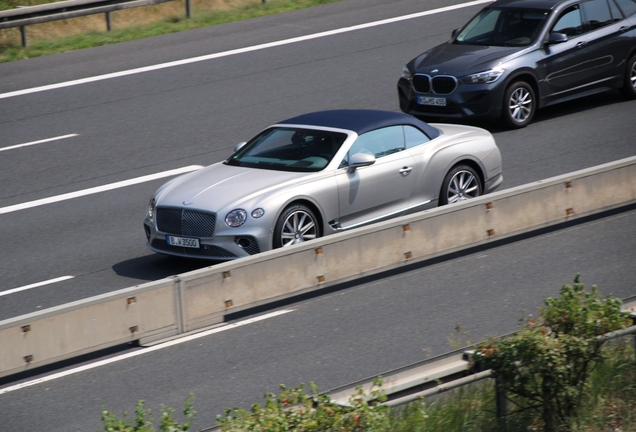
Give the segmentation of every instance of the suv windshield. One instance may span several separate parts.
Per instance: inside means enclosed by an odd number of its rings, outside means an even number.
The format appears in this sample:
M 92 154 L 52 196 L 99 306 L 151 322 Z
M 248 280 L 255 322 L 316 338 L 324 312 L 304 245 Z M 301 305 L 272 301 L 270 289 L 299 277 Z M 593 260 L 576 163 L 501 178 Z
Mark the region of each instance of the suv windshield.
M 531 45 L 539 35 L 544 24 L 549 14 L 549 10 L 509 8 L 489 8 L 482 11 L 467 24 L 456 37 L 454 43 L 472 45 L 521 47 Z
M 273 127 L 265 130 L 246 144 L 226 161 L 226 165 L 275 170 L 305 172 L 316 172 L 325 168 L 347 137 L 345 133 L 289 127 Z

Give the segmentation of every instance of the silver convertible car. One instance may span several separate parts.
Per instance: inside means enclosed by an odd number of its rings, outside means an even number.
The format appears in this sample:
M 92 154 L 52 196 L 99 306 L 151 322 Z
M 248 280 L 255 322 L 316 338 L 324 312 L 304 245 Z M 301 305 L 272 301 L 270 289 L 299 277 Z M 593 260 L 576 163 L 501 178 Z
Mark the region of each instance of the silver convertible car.
M 503 181 L 501 155 L 491 134 L 483 129 L 462 125 L 428 124 L 404 113 L 370 110 L 332 110 L 301 115 L 268 127 L 246 143 L 239 144 L 229 159 L 171 180 L 158 189 L 150 200 L 144 225 L 149 248 L 158 253 L 216 260 L 229 260 L 247 256 L 275 248 L 283 247 L 379 221 L 471 198 L 493 191 Z

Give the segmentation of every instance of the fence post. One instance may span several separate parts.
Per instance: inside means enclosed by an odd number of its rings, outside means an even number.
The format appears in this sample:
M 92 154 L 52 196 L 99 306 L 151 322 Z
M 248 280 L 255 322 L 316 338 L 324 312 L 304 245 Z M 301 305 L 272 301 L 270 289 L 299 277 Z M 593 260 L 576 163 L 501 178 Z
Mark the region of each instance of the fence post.
M 26 48 L 27 46 L 27 41 L 26 26 L 20 26 L 21 38 L 21 40 L 22 46 Z
M 191 4 L 190 0 L 185 0 L 186 12 L 186 16 L 187 18 L 191 18 Z
M 110 12 L 105 12 L 105 16 L 106 20 L 107 31 L 111 31 L 111 21 Z

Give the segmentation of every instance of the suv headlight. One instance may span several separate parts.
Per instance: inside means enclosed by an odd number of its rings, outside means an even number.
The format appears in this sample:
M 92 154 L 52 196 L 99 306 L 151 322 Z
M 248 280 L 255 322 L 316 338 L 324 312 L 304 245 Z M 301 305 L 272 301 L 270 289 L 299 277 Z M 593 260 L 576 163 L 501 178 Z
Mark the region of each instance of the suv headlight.
M 245 210 L 241 209 L 236 209 L 231 211 L 226 215 L 225 220 L 228 226 L 233 227 L 238 227 L 244 224 L 247 218 L 247 214 Z
M 408 80 L 409 80 L 412 78 L 412 74 L 408 67 L 406 66 L 404 66 L 402 72 L 402 77 Z
M 471 84 L 492 83 L 498 80 L 505 71 L 506 70 L 500 67 L 496 67 L 487 71 L 486 71 L 473 74 L 463 77 L 462 80 L 464 83 Z
M 154 215 L 156 203 L 156 201 L 154 197 L 152 197 L 149 202 L 148 205 L 147 212 L 147 216 L 150 221 L 150 222 L 154 223 Z

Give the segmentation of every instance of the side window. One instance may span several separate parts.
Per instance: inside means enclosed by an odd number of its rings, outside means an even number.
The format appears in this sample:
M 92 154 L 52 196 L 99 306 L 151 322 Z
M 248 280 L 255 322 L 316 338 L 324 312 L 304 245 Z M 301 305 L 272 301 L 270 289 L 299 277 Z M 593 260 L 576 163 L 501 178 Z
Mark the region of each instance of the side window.
M 589 30 L 592 31 L 601 28 L 610 24 L 613 22 L 612 17 L 607 0 L 592 0 L 581 3 L 581 7 Z
M 614 1 L 615 0 L 609 0 L 609 4 L 612 16 L 614 22 L 624 19 L 624 16 Z
M 564 10 L 553 27 L 551 31 L 554 32 L 564 33 L 568 38 L 577 36 L 583 34 L 583 26 L 580 11 L 578 5 L 575 5 Z
M 625 16 L 630 16 L 636 13 L 636 0 L 616 0 L 616 2 L 621 10 Z
M 341 166 L 345 165 L 351 155 L 358 153 L 364 153 L 371 154 L 378 158 L 401 151 L 405 150 L 404 134 L 402 130 L 402 126 L 393 126 L 371 131 L 360 135 L 352 145 L 344 159 Z
M 430 141 L 430 138 L 417 128 L 410 126 L 403 126 L 404 133 L 404 137 L 406 146 L 406 150 L 422 144 L 426 142 Z

